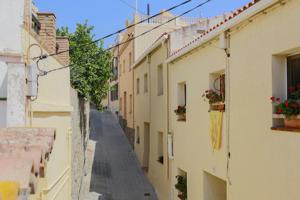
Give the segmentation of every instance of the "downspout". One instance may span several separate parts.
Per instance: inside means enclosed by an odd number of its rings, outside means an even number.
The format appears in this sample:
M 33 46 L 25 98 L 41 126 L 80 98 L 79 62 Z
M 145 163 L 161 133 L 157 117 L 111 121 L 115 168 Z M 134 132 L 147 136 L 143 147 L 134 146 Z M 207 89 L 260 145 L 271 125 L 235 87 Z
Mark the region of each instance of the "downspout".
M 230 56 L 231 58 L 230 51 L 230 35 L 229 31 L 231 30 L 229 30 L 225 32 L 226 44 L 226 48 L 224 49 L 226 54 L 226 62 L 225 77 L 226 85 L 225 83 L 226 91 L 225 95 L 226 115 L 226 130 L 227 144 L 226 151 L 227 155 L 227 159 L 226 174 L 229 185 L 231 185 L 230 174 L 229 176 L 230 170 L 230 160 L 231 156 L 230 147 L 230 97 Z
M 149 99 L 149 118 L 150 124 L 152 120 L 151 119 L 152 114 L 151 109 L 152 105 L 151 107 L 151 97 L 152 91 L 151 93 L 152 89 L 151 91 L 152 87 L 151 89 L 151 83 L 147 86 L 149 86 L 149 93 L 148 91 Z M 148 68 L 149 80 L 151 80 L 150 66 L 151 64 L 151 55 L 150 52 L 147 56 L 147 62 Z

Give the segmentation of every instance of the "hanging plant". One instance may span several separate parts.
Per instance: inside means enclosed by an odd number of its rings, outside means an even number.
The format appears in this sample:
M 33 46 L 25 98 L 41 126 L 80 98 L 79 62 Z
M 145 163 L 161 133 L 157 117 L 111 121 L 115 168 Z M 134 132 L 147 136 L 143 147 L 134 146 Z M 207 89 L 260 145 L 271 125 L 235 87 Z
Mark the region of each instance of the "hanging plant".
M 179 192 L 178 194 L 178 198 L 182 200 L 186 200 L 187 198 L 187 178 L 183 176 L 178 175 L 177 177 L 176 175 L 177 183 L 176 182 L 175 187 L 178 191 Z

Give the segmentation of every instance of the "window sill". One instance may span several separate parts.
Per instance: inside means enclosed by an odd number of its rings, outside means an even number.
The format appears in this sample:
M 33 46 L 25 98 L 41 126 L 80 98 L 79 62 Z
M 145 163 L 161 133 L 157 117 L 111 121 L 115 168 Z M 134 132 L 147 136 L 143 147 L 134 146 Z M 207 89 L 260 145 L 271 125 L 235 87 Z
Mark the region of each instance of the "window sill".
M 177 119 L 178 122 L 186 122 L 186 119 Z
M 277 131 L 281 131 L 294 132 L 299 132 L 300 134 L 300 128 L 295 128 L 281 127 L 271 127 L 271 130 Z
M 285 119 L 286 117 L 282 114 L 273 114 L 273 119 Z M 299 115 L 293 118 L 297 119 L 300 119 L 300 115 Z

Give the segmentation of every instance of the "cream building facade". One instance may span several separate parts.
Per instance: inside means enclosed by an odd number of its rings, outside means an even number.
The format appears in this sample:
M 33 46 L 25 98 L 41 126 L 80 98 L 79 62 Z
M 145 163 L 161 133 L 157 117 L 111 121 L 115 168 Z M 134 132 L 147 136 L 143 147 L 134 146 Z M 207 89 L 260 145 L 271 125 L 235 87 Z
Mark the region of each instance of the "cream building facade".
M 300 142 L 297 129 L 288 129 L 282 126 L 283 116 L 275 115 L 269 97 L 274 96 L 286 99 L 289 78 L 287 74 L 289 62 L 299 63 L 300 47 L 299 33 L 300 27 L 296 25 L 300 19 L 300 2 L 296 0 L 256 0 L 225 16 L 223 20 L 217 22 L 206 31 L 193 38 L 184 38 L 178 33 L 170 33 L 158 39 L 138 58 L 133 66 L 134 102 L 135 151 L 142 166 L 145 170 L 160 199 L 178 199 L 177 176 L 185 177 L 187 184 L 187 199 L 194 200 L 248 200 L 253 199 L 276 200 L 287 199 L 296 200 L 300 198 L 300 194 L 297 187 L 300 177 L 297 171 L 300 163 L 296 156 L 300 153 L 297 147 Z M 223 91 L 225 99 L 225 109 L 215 109 L 202 95 L 209 90 Z M 173 112 L 180 106 L 187 108 L 184 121 Z M 163 94 L 159 93 L 160 65 L 163 70 Z M 181 46 L 172 43 L 181 37 Z
M 117 44 L 122 44 L 115 47 L 119 50 L 113 50 L 118 51 L 117 56 L 118 63 L 119 83 L 119 113 L 118 111 L 121 124 L 128 138 L 132 145 L 134 145 L 134 105 L 134 101 L 133 94 L 134 96 L 133 83 L 133 73 L 132 66 L 136 61 L 156 40 L 162 33 L 177 29 L 192 23 L 196 23 L 199 19 L 182 18 L 175 20 L 148 33 L 141 36 L 140 35 L 149 30 L 173 18 L 174 16 L 167 12 L 164 12 L 163 14 L 155 18 L 143 22 L 137 25 L 130 27 L 129 26 L 138 22 L 145 20 L 149 16 L 139 15 L 135 15 L 132 23 L 126 22 L 126 27 L 129 27 L 125 32 L 120 34 L 118 40 Z
M 167 61 L 169 65 L 170 105 L 170 130 L 174 137 L 174 159 L 172 163 L 172 187 L 176 184 L 175 175 L 184 175 L 187 179 L 187 193 L 188 199 L 247 200 L 253 199 L 276 200 L 286 199 L 295 200 L 300 198 L 300 193 L 296 186 L 300 178 L 297 170 L 300 163 L 296 156 L 300 153 L 298 148 L 300 141 L 297 132 L 278 127 L 280 119 L 276 116 L 272 115 L 273 111 L 269 99 L 273 95 L 285 99 L 287 92 L 287 86 L 286 61 L 299 54 L 300 41 L 298 35 L 300 28 L 297 24 L 300 19 L 300 2 L 296 0 L 279 1 L 275 0 L 263 0 L 252 2 L 237 11 L 231 16 L 180 50 L 171 54 Z M 207 89 L 214 89 L 214 79 L 225 73 L 226 94 L 225 99 L 225 112 L 223 112 L 222 129 L 220 140 L 221 144 L 219 149 L 213 149 L 209 128 L 212 122 L 210 118 L 214 111 L 208 112 L 209 104 L 201 96 Z M 173 112 L 180 103 L 180 87 L 181 83 L 186 83 L 186 122 L 177 121 L 177 117 Z M 173 187 L 174 199 L 178 191 Z
M 135 91 L 134 98 L 135 102 L 134 106 L 135 126 L 135 151 L 140 162 L 144 170 L 147 174 L 155 189 L 159 199 L 169 199 L 170 195 L 170 183 L 169 164 L 167 148 L 168 126 L 167 113 L 167 67 L 164 61 L 168 55 L 168 44 L 167 40 L 168 34 L 165 33 L 139 58 L 134 66 L 134 73 Z

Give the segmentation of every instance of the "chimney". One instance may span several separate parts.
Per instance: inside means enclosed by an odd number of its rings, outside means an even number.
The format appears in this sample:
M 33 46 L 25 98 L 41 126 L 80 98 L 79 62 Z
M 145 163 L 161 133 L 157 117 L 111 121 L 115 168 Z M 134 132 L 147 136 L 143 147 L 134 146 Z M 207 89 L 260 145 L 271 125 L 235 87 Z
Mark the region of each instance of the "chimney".
M 56 37 L 56 53 L 63 52 L 65 52 L 63 53 L 56 55 L 56 57 L 61 63 L 62 64 L 65 66 L 69 65 L 70 62 L 68 61 L 70 60 L 69 53 L 68 51 L 66 52 L 63 51 L 70 50 L 69 49 L 69 41 L 68 37 L 63 36 L 60 36 Z
M 50 53 L 51 54 L 56 52 L 56 18 L 54 14 L 52 13 L 44 13 L 38 12 L 37 14 L 39 22 L 40 22 L 41 26 L 39 33 L 41 41 L 43 47 L 45 47 L 49 54 Z

